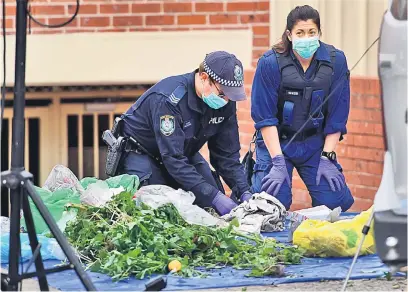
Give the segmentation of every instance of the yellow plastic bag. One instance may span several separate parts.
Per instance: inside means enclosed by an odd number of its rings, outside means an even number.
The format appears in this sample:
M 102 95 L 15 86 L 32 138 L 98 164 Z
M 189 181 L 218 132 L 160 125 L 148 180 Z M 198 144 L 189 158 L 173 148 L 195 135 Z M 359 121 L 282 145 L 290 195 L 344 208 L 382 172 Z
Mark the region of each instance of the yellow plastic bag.
M 306 256 L 329 257 L 350 257 L 354 256 L 362 237 L 362 228 L 367 223 L 373 208 L 373 207 L 363 212 L 352 219 L 341 220 L 333 223 L 325 221 L 308 219 L 302 222 L 294 232 L 293 237 L 293 244 L 303 248 Z M 360 255 L 375 254 L 375 246 L 373 230 L 373 223 L 365 239 L 361 250 Z

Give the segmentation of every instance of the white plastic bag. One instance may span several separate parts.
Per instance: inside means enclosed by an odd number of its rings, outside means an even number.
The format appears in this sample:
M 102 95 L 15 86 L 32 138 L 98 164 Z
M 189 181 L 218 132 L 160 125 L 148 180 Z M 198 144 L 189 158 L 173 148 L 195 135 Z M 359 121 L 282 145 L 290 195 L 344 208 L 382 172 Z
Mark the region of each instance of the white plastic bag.
M 171 203 L 175 206 L 184 220 L 191 224 L 206 226 L 214 226 L 221 225 L 225 222 L 215 217 L 210 214 L 196 205 L 192 205 L 195 199 L 193 192 L 187 192 L 180 189 L 176 190 L 170 187 L 163 185 L 149 185 L 141 188 L 137 191 L 134 197 L 136 204 L 143 203 L 154 209 L 166 204 Z
M 63 189 L 71 189 L 81 194 L 85 191 L 84 190 L 78 179 L 72 171 L 68 168 L 62 165 L 55 165 L 51 171 L 44 184 L 43 188 L 52 192 L 56 190 Z
M 94 183 L 90 184 L 83 194 L 80 198 L 81 202 L 89 205 L 98 207 L 102 206 L 112 199 L 113 196 L 122 192 L 124 189 L 123 187 L 115 188 L 109 188 L 108 184 L 104 181 L 99 180 Z
M 5 233 L 9 233 L 10 231 L 10 219 L 7 217 L 5 217 L 1 216 L 0 219 L 1 230 L 1 234 Z

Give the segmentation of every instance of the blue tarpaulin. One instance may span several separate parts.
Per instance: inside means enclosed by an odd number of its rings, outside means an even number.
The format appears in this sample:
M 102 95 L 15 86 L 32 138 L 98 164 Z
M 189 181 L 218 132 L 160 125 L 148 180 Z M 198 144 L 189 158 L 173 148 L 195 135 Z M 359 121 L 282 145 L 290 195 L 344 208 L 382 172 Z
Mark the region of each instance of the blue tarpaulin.
M 247 286 L 264 285 L 272 285 L 296 282 L 308 282 L 326 280 L 341 280 L 345 278 L 353 258 L 304 258 L 301 265 L 291 265 L 285 267 L 285 276 L 278 278 L 268 276 L 260 278 L 250 277 L 245 276 L 250 272 L 247 270 L 236 270 L 230 267 L 226 268 L 207 271 L 208 276 L 204 278 L 195 277 L 193 278 L 185 278 L 171 275 L 167 277 L 167 286 L 165 290 L 180 290 L 203 289 Z M 129 290 L 136 291 L 145 290 L 145 284 L 151 280 L 154 276 L 141 280 L 133 278 L 117 282 L 113 282 L 109 276 L 99 273 L 88 272 L 91 279 L 98 290 L 123 291 Z M 383 276 L 389 270 L 380 260 L 376 255 L 359 257 L 352 274 L 351 279 L 377 278 Z M 65 291 L 75 291 L 84 290 L 82 285 L 74 270 L 69 270 L 63 272 L 47 275 L 49 285 L 58 289 Z M 288 231 L 283 232 L 269 233 L 263 235 L 276 238 L 278 241 L 287 242 Z M 60 261 L 48 260 L 44 262 L 47 269 L 61 263 Z M 35 271 L 34 265 L 29 270 Z M 3 268 L 7 268 L 7 265 L 2 265 Z

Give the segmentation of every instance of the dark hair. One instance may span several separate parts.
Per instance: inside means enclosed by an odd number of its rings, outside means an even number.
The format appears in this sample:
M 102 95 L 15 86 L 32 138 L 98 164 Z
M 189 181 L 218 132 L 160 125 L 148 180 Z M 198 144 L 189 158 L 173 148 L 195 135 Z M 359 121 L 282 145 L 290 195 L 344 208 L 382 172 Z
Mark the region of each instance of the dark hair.
M 310 19 L 316 24 L 319 32 L 321 32 L 320 25 L 320 19 L 319 12 L 315 9 L 308 5 L 304 5 L 302 6 L 297 6 L 288 14 L 287 18 L 287 22 L 285 30 L 282 35 L 281 41 L 273 46 L 272 48 L 279 53 L 286 54 L 289 52 L 292 46 L 291 42 L 288 37 L 286 31 L 291 31 L 298 21 L 303 20 L 301 21 L 306 21 Z
M 198 73 L 206 73 L 204 67 L 204 62 L 203 62 L 201 63 L 200 63 L 198 71 Z M 212 77 L 208 75 L 208 77 L 210 85 L 211 85 L 215 82 Z

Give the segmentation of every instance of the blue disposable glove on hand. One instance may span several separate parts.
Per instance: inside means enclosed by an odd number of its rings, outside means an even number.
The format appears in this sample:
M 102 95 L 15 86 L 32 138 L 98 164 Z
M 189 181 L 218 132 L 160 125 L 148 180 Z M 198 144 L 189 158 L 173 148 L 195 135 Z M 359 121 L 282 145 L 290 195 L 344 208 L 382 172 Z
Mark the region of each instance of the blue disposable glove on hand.
M 224 194 L 220 192 L 218 192 L 212 202 L 212 205 L 219 215 L 223 216 L 224 215 L 230 213 L 230 211 L 236 207 L 237 207 L 237 204 L 230 198 Z
M 251 199 L 252 195 L 253 194 L 249 191 L 246 191 L 241 195 L 240 200 L 241 202 L 248 201 Z
M 345 185 L 345 178 L 342 172 L 340 172 L 334 163 L 330 161 L 327 157 L 321 157 L 317 173 L 316 182 L 317 186 L 318 185 L 320 184 L 320 180 L 322 176 L 327 180 L 330 186 L 332 191 L 334 192 L 336 191 L 335 184 L 339 192 Z
M 291 185 L 289 175 L 286 166 L 285 159 L 283 155 L 277 155 L 271 159 L 273 165 L 268 175 L 263 178 L 261 182 L 262 184 L 261 191 L 264 191 L 269 194 L 273 196 L 277 195 L 285 179 L 290 187 Z

